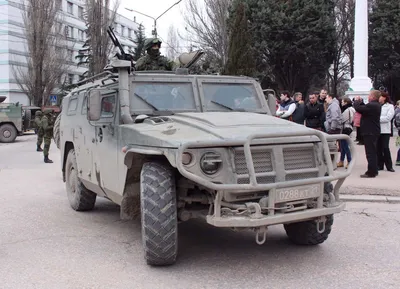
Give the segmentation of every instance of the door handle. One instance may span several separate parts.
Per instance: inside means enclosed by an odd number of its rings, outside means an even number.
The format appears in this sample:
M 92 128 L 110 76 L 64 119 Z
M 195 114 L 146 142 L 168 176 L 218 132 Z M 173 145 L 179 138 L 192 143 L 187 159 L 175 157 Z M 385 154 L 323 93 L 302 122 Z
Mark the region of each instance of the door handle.
M 103 136 L 102 128 L 99 128 L 98 134 L 99 142 L 102 142 Z

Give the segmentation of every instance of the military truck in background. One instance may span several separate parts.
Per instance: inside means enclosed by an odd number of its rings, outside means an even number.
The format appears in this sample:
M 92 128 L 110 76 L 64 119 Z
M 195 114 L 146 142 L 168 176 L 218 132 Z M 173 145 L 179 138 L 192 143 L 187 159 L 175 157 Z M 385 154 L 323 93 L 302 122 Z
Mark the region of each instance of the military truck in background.
M 14 142 L 17 136 L 21 136 L 26 132 L 35 129 L 34 119 L 36 111 L 43 111 L 48 108 L 52 109 L 54 113 L 54 118 L 60 114 L 60 107 L 56 106 L 46 106 L 42 107 L 32 106 L 24 106 L 17 103 L 4 103 L 6 97 L 0 95 L 0 143 L 10 143 Z
M 18 103 L 4 103 L 6 97 L 0 95 L 0 142 L 5 143 L 9 143 L 14 142 L 17 136 L 21 136 L 25 132 L 33 128 L 33 117 L 36 111 L 41 109 L 40 107 L 30 106 L 23 106 Z

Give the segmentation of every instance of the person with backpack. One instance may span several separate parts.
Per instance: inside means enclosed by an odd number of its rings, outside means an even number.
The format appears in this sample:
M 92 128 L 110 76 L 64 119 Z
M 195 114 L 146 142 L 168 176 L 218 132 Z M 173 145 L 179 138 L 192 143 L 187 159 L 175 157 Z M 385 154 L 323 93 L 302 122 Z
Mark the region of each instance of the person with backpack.
M 386 165 L 387 170 L 391 172 L 396 172 L 393 168 L 393 164 L 389 145 L 390 139 L 392 132 L 391 126 L 392 120 L 394 116 L 394 106 L 390 102 L 390 98 L 388 94 L 382 93 L 379 99 L 379 102 L 381 105 L 380 126 L 381 130 L 377 145 L 378 170 L 383 170 Z
M 355 112 L 356 112 L 354 108 L 353 109 L 352 101 L 350 98 L 346 97 L 347 98 L 342 99 L 342 133 L 350 136 L 353 131 L 353 123 Z M 340 160 L 338 164 L 337 163 L 337 167 L 344 167 L 344 162 L 346 157 L 347 159 L 347 164 L 345 168 L 347 169 L 348 168 L 348 164 L 351 162 L 352 158 L 349 146 L 346 140 L 340 140 L 340 152 L 341 150 Z

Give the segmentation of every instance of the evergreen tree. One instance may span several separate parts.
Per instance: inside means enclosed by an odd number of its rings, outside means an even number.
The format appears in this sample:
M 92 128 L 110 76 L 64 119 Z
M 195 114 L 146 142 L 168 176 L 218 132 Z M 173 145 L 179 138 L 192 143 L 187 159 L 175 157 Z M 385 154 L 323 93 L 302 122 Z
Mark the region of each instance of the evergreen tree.
M 369 46 L 370 58 L 370 74 L 374 80 L 374 85 L 376 88 L 383 86 L 387 88 L 393 99 L 400 99 L 400 2 L 397 0 L 376 0 L 372 8 L 372 12 L 370 16 L 369 36 L 370 42 Z
M 248 28 L 248 21 L 246 13 L 246 4 L 242 1 L 235 1 L 229 21 L 229 39 L 228 60 L 226 65 L 224 74 L 253 76 L 255 72 L 255 61 L 253 47 L 253 43 L 250 30 Z
M 312 86 L 322 86 L 325 82 L 329 68 L 333 61 L 335 37 L 334 14 L 334 0 L 311 0 L 307 1 L 301 0 L 244 0 L 248 3 L 249 11 L 250 28 L 254 36 L 254 43 L 257 53 L 257 70 L 263 73 L 261 81 L 275 84 L 274 88 L 305 92 Z
M 85 0 L 85 9 L 84 18 L 87 28 L 85 32 L 87 37 L 86 41 L 76 57 L 79 61 L 78 66 L 83 66 L 89 69 L 81 76 L 92 76 L 102 72 L 108 61 L 108 59 L 113 49 L 113 46 L 107 32 L 108 27 L 114 23 L 116 12 L 118 8 L 118 1 L 111 10 L 110 0 Z
M 134 32 L 136 37 L 136 39 L 132 42 L 134 42 L 136 46 L 132 54 L 133 54 L 134 61 L 136 61 L 141 57 L 145 55 L 145 53 L 144 44 L 146 39 L 145 34 L 145 29 L 143 25 L 141 24 L 140 24 L 137 31 Z

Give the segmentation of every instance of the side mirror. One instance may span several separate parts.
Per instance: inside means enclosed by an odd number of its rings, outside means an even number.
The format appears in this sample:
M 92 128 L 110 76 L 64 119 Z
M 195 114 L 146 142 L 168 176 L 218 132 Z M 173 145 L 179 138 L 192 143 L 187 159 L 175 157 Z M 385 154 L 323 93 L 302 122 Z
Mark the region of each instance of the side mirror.
M 263 90 L 264 95 L 266 99 L 268 106 L 272 114 L 275 115 L 276 109 L 276 100 L 277 100 L 275 91 L 272 89 L 267 89 Z
M 88 115 L 88 120 L 93 121 L 98 121 L 101 117 L 101 106 L 102 96 L 99 90 L 91 90 L 87 99 L 88 101 L 88 112 L 87 117 Z

